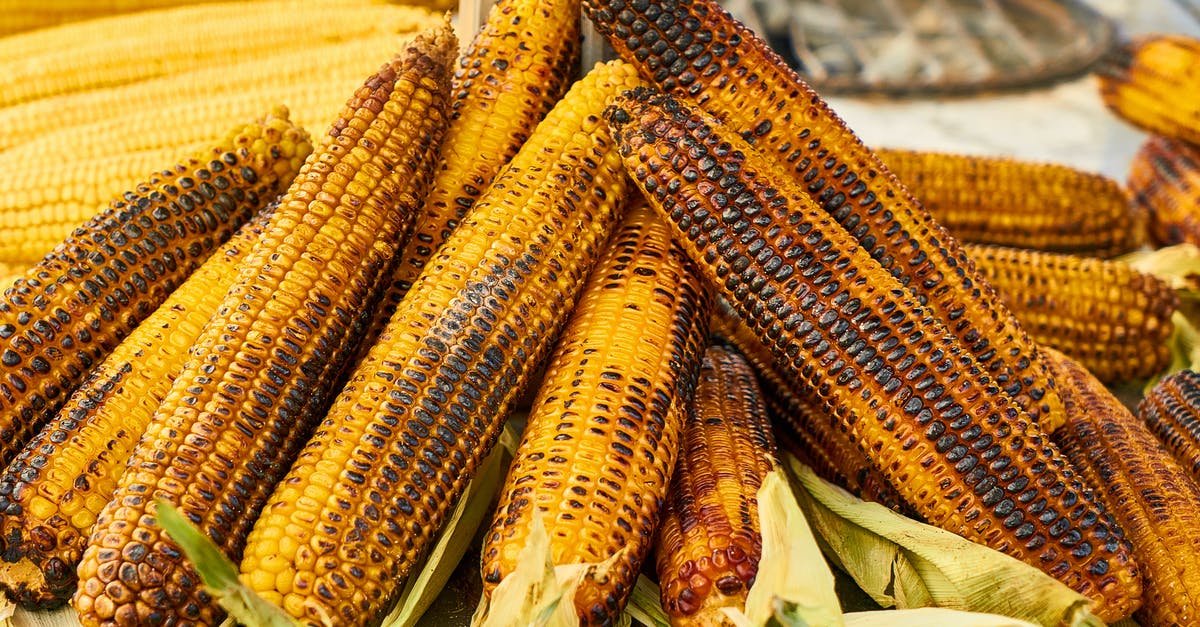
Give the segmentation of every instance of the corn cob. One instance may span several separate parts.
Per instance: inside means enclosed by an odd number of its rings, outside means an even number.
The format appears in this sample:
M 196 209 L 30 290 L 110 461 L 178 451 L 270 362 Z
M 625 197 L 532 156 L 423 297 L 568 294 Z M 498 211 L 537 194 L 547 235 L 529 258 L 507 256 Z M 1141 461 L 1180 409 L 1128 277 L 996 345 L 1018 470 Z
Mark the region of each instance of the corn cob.
M 182 366 L 204 323 L 214 314 L 232 281 L 237 264 L 262 234 L 270 211 L 265 211 L 243 227 L 180 286 L 89 374 L 50 423 L 33 438 L 0 477 L 0 538 L 5 564 L 0 564 L 0 584 L 23 606 L 50 607 L 64 603 L 75 589 L 75 569 L 97 515 L 111 497 L 131 452 Z
M 24 0 L 5 0 L 0 3 L 0 36 L 82 20 L 93 19 L 104 16 L 174 6 L 184 4 L 194 4 L 212 0 L 110 0 L 98 2 L 87 0 L 55 0 L 32 5 Z
M 1101 98 L 1109 110 L 1131 124 L 1151 133 L 1200 145 L 1200 107 L 1193 95 L 1200 86 L 1200 40 L 1180 34 L 1156 34 L 1142 36 L 1115 49 L 1097 65 Z
M 1162 137 L 1150 137 L 1131 160 L 1128 183 L 1136 205 L 1145 218 L 1147 234 L 1151 244 L 1157 246 L 1168 246 L 1181 243 L 1200 245 L 1200 150 L 1186 143 Z
M 1129 252 L 1139 247 L 1139 231 L 1127 192 L 1115 181 L 1107 177 L 1056 164 L 1027 162 L 1008 158 L 963 155 L 895 149 L 876 150 L 881 161 L 951 234 L 962 242 L 998 245 L 1060 253 L 1110 257 Z
M 500 170 L 520 148 L 534 128 L 565 92 L 579 58 L 579 0 L 502 0 L 494 5 L 467 51 L 460 57 L 454 77 L 452 115 L 435 181 L 383 301 L 367 333 L 365 345 L 373 343 L 424 266 L 459 223 Z
M 1179 305 L 1178 295 L 1170 286 L 1156 277 L 1134 270 L 1125 263 L 1057 254 L 990 246 L 965 245 L 965 249 L 1032 337 L 1043 344 L 1059 350 L 1078 362 L 1106 383 L 1120 383 L 1148 377 L 1165 368 L 1171 361 L 1167 341 L 1173 330 L 1171 317 Z M 1055 426 L 1044 426 L 1052 432 Z
M 414 24 L 429 19 L 427 10 L 383 3 L 349 3 L 336 0 L 265 0 L 248 3 L 237 2 L 201 4 L 101 18 L 0 38 L 0 107 L 54 95 L 120 85 L 210 65 L 226 64 L 253 56 L 265 56 L 316 41 L 332 43 L 376 34 L 410 32 Z M 179 23 L 183 28 L 165 28 Z
M 683 426 L 685 408 L 690 402 L 704 349 L 712 297 L 683 251 L 671 243 L 670 231 L 642 201 L 632 207 L 584 287 L 582 297 L 555 348 L 509 474 L 482 555 L 485 595 L 491 596 L 497 584 L 515 569 L 536 516 L 543 516 L 551 541 L 551 558 L 556 565 L 603 562 L 625 548 L 625 554 L 604 581 L 584 580 L 574 597 L 581 624 L 612 624 L 620 616 L 651 542 L 668 489 Z
M 379 282 L 391 269 L 430 181 L 448 110 L 449 72 L 458 46 L 448 23 L 419 35 L 408 49 L 383 66 L 356 91 L 280 202 L 264 234 L 237 267 L 237 276 L 215 314 L 203 328 L 189 359 L 156 411 L 132 456 L 114 495 L 99 516 L 78 569 L 80 584 L 73 601 L 85 625 L 138 624 L 216 624 L 221 614 L 174 543 L 155 525 L 153 499 L 164 498 L 211 537 L 230 559 L 239 559 L 249 527 L 328 405 L 332 390 L 363 329 L 362 313 L 377 303 Z
M 1141 624 L 1165 627 L 1193 625 L 1200 621 L 1200 487 L 1142 423 L 1089 372 L 1066 356 L 1046 350 L 1063 392 L 1068 415 L 1065 426 L 1054 434 L 1054 441 L 1089 484 L 1098 488 L 1099 497 L 1126 532 L 1144 577 L 1144 602 L 1136 617 Z
M 675 626 L 724 624 L 722 607 L 743 609 L 750 586 L 754 583 L 762 548 L 756 493 L 776 463 L 776 446 L 761 394 L 749 363 L 735 350 L 715 344 L 705 352 L 694 402 L 686 416 L 680 453 L 657 538 L 656 561 L 663 606 Z
M 667 2 L 613 0 L 582 0 L 585 13 L 621 56 L 635 65 L 662 88 L 700 104 L 776 161 L 777 170 L 791 169 L 796 182 L 851 234 L 865 250 L 910 289 L 916 298 L 944 320 L 953 321 L 949 328 L 991 376 L 1035 419 L 1061 411 L 1061 402 L 1037 353 L 1037 345 L 1028 338 L 953 237 L 943 230 L 813 90 L 762 40 L 731 17 L 713 0 L 671 0 Z
M 890 485 L 880 470 L 857 446 L 836 417 L 825 411 L 811 390 L 803 387 L 803 383 L 781 374 L 769 350 L 737 316 L 723 300 L 719 313 L 714 315 L 712 326 L 714 333 L 736 348 L 754 368 L 763 390 L 768 414 L 773 421 L 781 448 L 793 454 L 811 467 L 819 476 L 840 486 L 863 499 L 875 502 L 913 517 L 918 517 Z
M 360 363 L 328 415 L 266 507 L 252 533 L 240 570 L 248 586 L 306 623 L 335 622 L 348 625 L 377 622 L 399 590 L 400 582 L 436 533 L 473 472 L 495 442 L 512 405 L 541 361 L 616 221 L 625 183 L 621 165 L 599 113 L 614 94 L 637 84 L 636 71 L 623 63 L 598 65 L 555 106 L 421 274 L 373 348 Z
M 1129 614 L 1138 604 L 1142 588 L 1122 535 L 1069 470 L 1064 459 L 1014 401 L 988 377 L 933 313 L 920 305 L 792 180 L 775 169 L 773 161 L 710 117 L 693 111 L 676 99 L 643 89 L 620 99 L 606 113 L 628 171 L 661 215 L 670 221 L 686 250 L 773 354 L 777 366 L 816 394 L 903 497 L 925 520 L 1037 566 L 1097 602 L 1097 615 L 1109 621 Z
M 1200 481 L 1200 373 L 1190 370 L 1183 370 L 1160 380 L 1145 396 L 1138 406 L 1138 415 L 1162 443 L 1191 474 L 1194 480 Z
M 279 110 L 261 121 L 240 127 L 215 148 L 168 170 L 163 170 L 113 202 L 109 208 L 79 228 L 35 266 L 24 273 L 0 299 L 0 361 L 8 368 L 0 386 L 0 463 L 6 466 L 55 412 L 89 369 L 167 298 L 171 291 L 247 218 L 276 196 L 310 150 L 306 133 L 289 122 L 286 110 Z

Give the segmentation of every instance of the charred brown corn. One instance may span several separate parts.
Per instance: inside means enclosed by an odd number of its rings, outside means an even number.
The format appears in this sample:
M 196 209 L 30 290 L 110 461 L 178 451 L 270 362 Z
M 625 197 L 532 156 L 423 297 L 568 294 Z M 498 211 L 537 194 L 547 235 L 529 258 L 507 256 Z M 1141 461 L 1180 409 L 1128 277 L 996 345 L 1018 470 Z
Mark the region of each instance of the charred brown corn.
M 388 276 L 431 178 L 447 116 L 450 67 L 458 47 L 448 23 L 418 36 L 411 46 L 376 72 L 356 91 L 282 199 L 265 232 L 237 268 L 237 277 L 214 315 L 202 330 L 188 361 L 150 421 L 111 500 L 101 512 L 78 569 L 79 588 L 72 600 L 84 624 L 216 624 L 222 615 L 175 544 L 155 523 L 154 499 L 166 499 L 232 558 L 238 560 L 253 521 L 328 406 L 341 372 L 362 333 L 363 316 L 379 299 L 378 285 Z
M 1140 231 L 1126 191 L 1119 183 L 1107 177 L 1056 164 L 1029 162 L 1005 158 L 881 148 L 875 152 L 883 162 L 941 225 L 960 241 L 1062 253 L 1109 257 L 1129 252 L 1137 248 Z
M 1053 347 L 1078 362 L 1105 383 L 1120 383 L 1148 377 L 1164 369 L 1170 362 L 1170 353 L 1167 341 L 1174 327 L 1170 319 L 1180 304 L 1175 290 L 1155 276 L 1137 271 L 1121 262 L 1000 247 L 967 245 L 965 249 L 1030 335 L 1045 346 Z M 1056 425 L 1044 425 L 1045 430 L 1054 431 Z
M 519 149 L 537 125 L 567 89 L 579 56 L 579 0 L 502 0 L 496 3 L 466 52 L 461 56 L 453 79 L 451 119 L 434 182 L 389 288 L 366 336 L 369 343 L 378 336 L 428 260 L 445 241 L 500 170 Z
M 13 284 L 0 298 L 0 361 L 5 369 L 0 381 L 0 463 L 7 465 L 62 404 L 90 369 L 166 299 L 172 290 L 245 220 L 272 200 L 294 175 L 310 149 L 307 134 L 288 120 L 286 110 L 279 110 L 260 121 L 238 128 L 214 148 L 149 178 L 78 229 Z
M 1129 614 L 1139 603 L 1142 587 L 1125 541 L 1040 430 L 976 363 L 932 311 L 924 307 L 788 176 L 781 176 L 771 160 L 712 118 L 689 108 L 673 98 L 639 88 L 606 112 L 629 173 L 663 217 L 669 220 L 688 253 L 773 354 L 777 365 L 817 394 L 825 409 L 841 420 L 858 446 L 878 465 L 898 492 L 925 520 L 1037 566 L 1097 602 L 1098 615 L 1109 621 Z
M 1097 67 L 1101 98 L 1111 111 L 1126 121 L 1148 132 L 1200 145 L 1200 102 L 1193 96 L 1200 85 L 1200 40 L 1181 34 L 1154 34 L 1141 36 L 1113 50 Z
M 747 594 L 756 577 L 763 545 L 758 518 L 757 493 L 765 478 L 776 465 L 776 447 L 763 399 L 750 364 L 733 348 L 713 344 L 705 352 L 694 401 L 686 415 L 680 452 L 656 543 L 656 559 L 663 604 L 674 626 L 722 624 L 722 608 L 744 609 Z
M 1190 370 L 1184 370 L 1164 378 L 1156 384 L 1140 403 L 1138 407 L 1139 416 L 1162 443 L 1191 474 L 1194 480 L 1200 481 L 1200 373 Z
M 1099 497 L 1126 533 L 1142 573 L 1145 588 L 1143 605 L 1137 614 L 1140 624 L 1161 627 L 1182 627 L 1200 622 L 1200 487 L 1142 423 L 1088 371 L 1065 356 L 1046 351 L 1064 395 L 1068 416 L 1065 426 L 1054 434 L 1054 440 L 1088 484 L 1098 489 Z
M 735 20 L 713 0 L 672 0 L 661 2 L 618 0 L 583 0 L 584 11 L 621 57 L 634 64 L 664 90 L 690 99 L 721 119 L 771 159 L 781 174 L 785 171 L 875 259 L 909 288 L 918 300 L 943 319 L 973 357 L 1035 419 L 1061 410 L 1061 402 L 1037 353 L 1037 345 L 1028 338 L 959 245 L 906 190 L 826 104 L 768 44 Z
M 189 350 L 231 285 L 238 264 L 262 233 L 269 213 L 264 212 L 242 228 L 179 287 L 89 374 L 53 419 L 29 443 L 0 476 L 0 543 L 5 563 L 0 564 L 0 582 L 11 597 L 26 606 L 52 606 L 65 602 L 75 590 L 75 571 L 95 520 L 111 497 L 133 449 L 188 356 Z
M 638 84 L 634 68 L 616 62 L 597 66 L 558 103 L 430 262 L 352 377 L 256 524 L 240 568 L 247 585 L 305 623 L 362 624 L 380 620 L 410 569 L 436 534 L 476 468 L 495 442 L 510 409 L 550 345 L 615 224 L 625 191 L 624 172 L 600 113 L 615 94 Z
M 1145 217 L 1146 229 L 1151 245 L 1166 246 L 1183 243 L 1200 245 L 1200 149 L 1185 142 L 1152 135 L 1131 160 L 1128 183 L 1136 205 Z
M 628 214 L 585 284 L 582 295 L 553 352 L 503 491 L 482 555 L 485 594 L 490 596 L 498 583 L 515 569 L 536 516 L 541 516 L 550 538 L 551 558 L 556 565 L 603 562 L 624 548 L 622 560 L 603 580 L 584 579 L 574 597 L 581 624 L 612 624 L 619 618 L 653 538 L 676 459 L 685 410 L 693 394 L 706 339 L 712 296 L 684 252 L 673 242 L 667 227 L 640 198 Z

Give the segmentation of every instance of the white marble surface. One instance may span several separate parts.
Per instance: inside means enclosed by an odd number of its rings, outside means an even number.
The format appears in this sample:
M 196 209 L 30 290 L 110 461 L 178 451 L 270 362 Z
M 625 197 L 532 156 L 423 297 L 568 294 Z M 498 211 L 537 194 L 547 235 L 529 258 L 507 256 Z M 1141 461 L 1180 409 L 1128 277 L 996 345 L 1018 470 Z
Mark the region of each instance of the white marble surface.
M 1091 171 L 1101 172 L 1123 181 L 1130 161 L 1145 135 L 1121 122 L 1105 109 L 1099 97 L 1094 77 L 1089 76 L 1069 83 L 1027 92 L 936 100 L 912 99 L 905 100 L 829 98 L 831 105 L 869 145 L 953 151 L 974 154 L 991 154 L 1063 163 Z M 1200 24 L 1170 0 L 1090 0 L 1094 7 L 1115 19 L 1123 35 L 1151 32 L 1179 32 L 1200 36 Z

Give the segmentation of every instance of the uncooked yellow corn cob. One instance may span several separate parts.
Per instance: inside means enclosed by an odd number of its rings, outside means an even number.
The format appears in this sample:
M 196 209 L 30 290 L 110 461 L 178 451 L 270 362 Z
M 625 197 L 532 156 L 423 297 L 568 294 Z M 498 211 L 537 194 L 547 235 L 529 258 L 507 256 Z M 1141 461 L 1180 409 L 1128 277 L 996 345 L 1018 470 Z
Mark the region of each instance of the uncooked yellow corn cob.
M 383 3 L 328 0 L 262 0 L 254 2 L 232 2 L 203 4 L 127 14 L 79 22 L 0 38 L 0 107 L 54 95 L 120 85 L 197 68 L 206 65 L 225 64 L 254 56 L 265 57 L 287 48 L 305 47 L 315 41 L 329 43 L 378 34 L 411 32 L 414 23 L 428 20 L 427 10 Z
M 1139 417 L 1163 444 L 1191 474 L 1194 480 L 1200 482 L 1200 373 L 1190 370 L 1184 370 L 1159 380 L 1138 405 Z
M 1105 386 L 1080 365 L 1062 355 L 1046 350 L 1063 393 L 1068 415 L 1065 426 L 1054 434 L 1054 440 L 1081 475 L 1089 482 L 1127 535 L 1142 573 L 1145 587 L 1144 604 L 1137 614 L 1140 624 L 1166 627 L 1192 625 L 1200 621 L 1200 487 L 1142 423 Z
M 0 296 L 0 363 L 5 367 L 0 382 L 0 464 L 7 465 L 55 412 L 92 367 L 168 297 L 172 290 L 243 222 L 277 196 L 311 150 L 306 132 L 290 123 L 284 108 L 255 123 L 238 127 L 214 148 L 153 176 L 112 202 L 106 210 L 75 230 Z
M 1130 163 L 1128 185 L 1138 208 L 1144 215 L 1149 241 L 1156 246 L 1167 246 L 1183 243 L 1200 245 L 1200 149 L 1185 142 L 1158 136 L 1153 136 L 1147 139 Z
M 621 561 L 602 580 L 584 579 L 573 597 L 581 624 L 610 624 L 620 616 L 651 543 L 675 464 L 686 407 L 690 404 L 706 341 L 712 297 L 682 250 L 671 242 L 670 232 L 641 198 L 637 200 L 584 285 L 582 296 L 555 347 L 508 476 L 481 556 L 485 595 L 492 597 L 497 585 L 516 568 L 536 516 L 541 516 L 550 540 L 551 559 L 555 565 L 601 563 L 624 549 Z
M 460 57 L 454 78 L 452 116 L 434 183 L 382 304 L 367 331 L 367 343 L 373 343 L 424 266 L 452 232 L 500 170 L 513 157 L 535 127 L 568 88 L 579 57 L 579 0 L 502 0 L 494 5 L 467 51 Z
M 686 416 L 680 452 L 657 537 L 656 560 L 663 605 L 673 626 L 725 624 L 722 608 L 743 610 L 749 589 L 756 577 L 763 545 L 758 517 L 757 491 L 777 462 L 775 442 L 762 397 L 751 366 L 735 349 L 714 344 L 705 352 L 694 401 Z
M 630 175 L 674 231 L 694 261 L 773 354 L 776 365 L 810 389 L 924 520 L 1006 553 L 1044 570 L 1096 602 L 1096 612 L 1107 621 L 1129 615 L 1140 603 L 1141 583 L 1127 544 L 1040 429 L 992 379 L 948 331 L 945 322 L 921 305 L 796 183 L 730 128 L 670 97 L 641 88 L 621 97 L 606 113 Z
M 982 368 L 1034 418 L 1061 411 L 1061 402 L 1037 353 L 1037 345 L 1029 339 L 953 237 L 943 229 L 828 106 L 768 44 L 735 20 L 714 0 L 678 0 L 668 3 L 616 0 L 582 0 L 585 13 L 618 53 L 663 89 L 692 101 L 722 120 L 773 161 L 776 170 L 787 173 L 876 260 L 937 316 L 951 322 L 948 326 Z
M 0 4 L 0 36 L 77 21 L 97 18 L 110 15 L 140 11 L 186 4 L 196 4 L 212 0 L 52 0 L 35 3 L 31 3 L 24 0 L 3 0 Z
M 1063 165 L 1022 161 L 1014 159 L 895 149 L 879 149 L 875 152 L 883 162 L 941 225 L 960 241 L 1062 253 L 1109 257 L 1129 252 L 1138 247 L 1140 231 L 1127 193 L 1118 182 L 1102 175 L 1080 171 Z
M 111 500 L 100 513 L 78 569 L 79 587 L 72 601 L 85 625 L 138 624 L 217 624 L 222 614 L 175 543 L 155 523 L 155 498 L 169 501 L 233 560 L 239 559 L 252 522 L 323 414 L 362 332 L 362 315 L 378 302 L 380 282 L 389 274 L 429 184 L 448 113 L 449 75 L 458 44 L 448 23 L 425 32 L 357 89 L 282 199 L 263 235 L 238 266 L 236 278 L 214 315 L 202 329 L 189 359 L 150 421 Z
M 270 211 L 263 211 L 213 254 L 87 376 L 54 418 L 30 441 L 0 477 L 0 542 L 4 563 L 0 565 L 0 585 L 23 606 L 50 607 L 64 603 L 76 589 L 76 568 L 97 515 L 110 499 L 132 451 L 184 363 L 202 327 L 215 312 L 236 274 L 236 267 L 263 232 Z
M 1200 103 L 1193 97 L 1200 85 L 1200 40 L 1183 34 L 1154 34 L 1141 36 L 1114 49 L 1097 67 L 1101 97 L 1108 109 L 1131 124 L 1151 133 L 1200 145 Z
M 614 94 L 639 84 L 633 67 L 617 62 L 596 66 L 555 106 L 423 271 L 376 343 L 362 361 L 285 480 L 278 487 L 253 530 L 240 570 L 249 587 L 306 623 L 366 624 L 380 619 L 414 563 L 435 536 L 477 466 L 496 441 L 509 412 L 577 298 L 579 289 L 618 219 L 625 188 L 624 173 L 600 113 Z
M 1169 365 L 1171 356 L 1167 341 L 1175 327 L 1170 319 L 1180 304 L 1175 290 L 1155 276 L 1137 271 L 1122 262 L 990 246 L 965 245 L 965 249 L 1030 335 L 1043 344 L 1061 351 L 1085 367 L 1103 382 L 1114 384 L 1149 377 Z M 1056 430 L 1055 421 L 1042 426 L 1047 431 Z

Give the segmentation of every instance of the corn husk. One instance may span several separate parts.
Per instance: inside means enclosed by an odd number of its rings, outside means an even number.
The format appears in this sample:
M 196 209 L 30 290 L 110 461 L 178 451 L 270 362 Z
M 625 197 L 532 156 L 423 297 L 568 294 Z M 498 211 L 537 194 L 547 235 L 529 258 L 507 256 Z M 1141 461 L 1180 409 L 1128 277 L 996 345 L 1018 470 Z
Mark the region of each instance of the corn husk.
M 661 604 L 661 591 L 658 584 L 643 575 L 639 575 L 626 608 L 626 612 L 634 624 L 646 627 L 670 627 L 669 618 Z
M 846 627 L 928 627 L 932 626 L 943 627 L 1038 627 L 1033 623 L 999 615 L 968 612 L 943 608 L 921 608 L 904 610 L 891 610 L 851 613 L 844 615 Z

